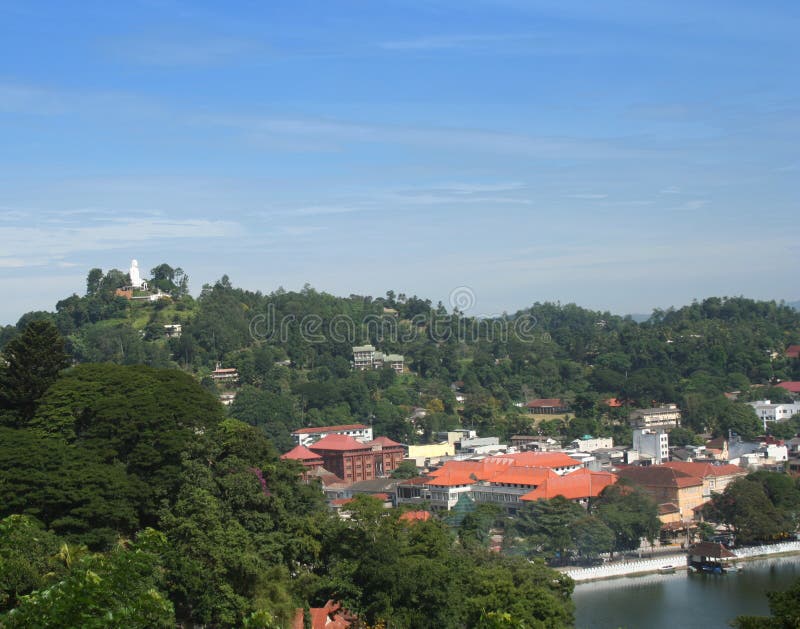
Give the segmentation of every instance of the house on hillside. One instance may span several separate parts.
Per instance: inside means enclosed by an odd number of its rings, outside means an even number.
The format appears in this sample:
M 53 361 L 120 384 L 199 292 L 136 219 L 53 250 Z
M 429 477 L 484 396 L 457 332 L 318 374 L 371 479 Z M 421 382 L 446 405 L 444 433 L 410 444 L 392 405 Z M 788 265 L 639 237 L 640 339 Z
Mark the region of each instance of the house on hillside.
M 541 398 L 531 400 L 525 405 L 530 414 L 534 414 L 555 415 L 569 413 L 571 410 L 569 406 L 563 399 L 553 398 Z
M 642 409 L 637 409 L 631 412 L 629 416 L 630 425 L 634 428 L 657 428 L 662 427 L 668 429 L 680 426 L 681 416 L 681 411 L 674 403 L 657 407 Z

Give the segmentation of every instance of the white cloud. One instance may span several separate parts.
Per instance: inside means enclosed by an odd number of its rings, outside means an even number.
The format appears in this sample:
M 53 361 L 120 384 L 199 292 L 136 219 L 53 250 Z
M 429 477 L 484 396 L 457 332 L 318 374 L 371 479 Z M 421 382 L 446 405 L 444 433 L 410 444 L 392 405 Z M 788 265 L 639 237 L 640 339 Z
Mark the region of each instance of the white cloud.
M 139 64 L 165 66 L 202 66 L 215 65 L 254 54 L 264 52 L 264 48 L 255 42 L 248 40 L 233 38 L 206 38 L 194 41 L 171 39 L 154 39 L 126 40 L 114 43 L 112 49 L 117 55 Z
M 155 241 L 231 238 L 241 236 L 243 231 L 237 223 L 226 221 L 216 221 L 201 219 L 178 220 L 174 219 L 156 219 L 141 217 L 137 218 L 109 218 L 108 222 L 88 224 L 69 222 L 54 223 L 45 221 L 42 225 L 33 226 L 23 225 L 0 225 L 0 239 L 4 246 L 4 254 L 0 259 L 0 266 L 11 266 L 15 267 L 38 266 L 54 262 L 63 264 L 61 257 L 82 252 L 116 249 L 121 243 L 138 244 Z
M 566 195 L 567 198 L 587 200 L 593 200 L 604 199 L 608 197 L 608 194 L 598 193 L 578 193 L 574 194 L 570 194 Z

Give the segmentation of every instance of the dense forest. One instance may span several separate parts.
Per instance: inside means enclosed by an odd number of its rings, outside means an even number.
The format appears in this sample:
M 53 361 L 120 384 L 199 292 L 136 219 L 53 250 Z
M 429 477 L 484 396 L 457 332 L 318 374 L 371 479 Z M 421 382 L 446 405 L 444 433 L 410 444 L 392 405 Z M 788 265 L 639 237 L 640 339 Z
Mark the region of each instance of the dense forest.
M 281 452 L 290 446 L 289 432 L 297 427 L 356 422 L 370 422 L 377 432 L 405 443 L 426 442 L 441 430 L 463 425 L 503 438 L 531 430 L 530 421 L 518 405 L 532 399 L 558 397 L 566 400 L 577 415 L 573 422 L 551 421 L 536 426 L 545 433 L 568 438 L 587 433 L 614 437 L 623 444 L 630 438 L 624 420 L 630 407 L 676 402 L 683 410 L 685 430 L 674 436 L 680 441 L 691 441 L 696 433 L 726 434 L 730 429 L 750 437 L 760 429 L 750 408 L 724 398 L 723 392 L 740 391 L 739 401 L 760 397 L 783 401 L 788 393 L 772 386 L 778 381 L 800 379 L 800 361 L 784 357 L 785 347 L 800 342 L 800 312 L 787 305 L 741 298 L 709 298 L 678 309 L 656 310 L 643 322 L 570 304 L 537 303 L 519 312 L 492 319 L 478 319 L 422 298 L 388 291 L 384 297 L 335 297 L 306 286 L 301 292 L 276 291 L 266 294 L 235 288 L 227 276 L 201 290 L 196 299 L 188 294 L 188 275 L 164 263 L 151 270 L 151 285 L 171 296 L 170 300 L 132 301 L 114 294 L 128 279 L 119 270 L 90 270 L 85 296 L 73 295 L 57 303 L 55 312 L 33 312 L 23 315 L 17 325 L 0 329 L 0 346 L 20 333 L 30 320 L 50 320 L 67 340 L 67 352 L 73 361 L 174 368 L 193 374 L 212 392 L 217 388 L 208 376 L 217 364 L 238 369 L 239 385 L 230 416 L 259 427 Z M 407 373 L 397 375 L 389 369 L 354 373 L 351 346 L 364 343 L 406 356 Z M 167 335 L 164 325 L 181 324 L 181 335 Z M 603 402 L 613 397 L 626 406 L 610 410 Z M 456 403 L 453 383 L 466 398 L 464 405 Z M 428 411 L 408 422 L 415 407 Z
M 0 379 L 0 595 L 0 627 L 139 627 L 208 626 L 287 627 L 298 608 L 323 604 L 328 599 L 340 600 L 359 616 L 362 626 L 431 627 L 493 627 L 504 618 L 533 627 L 560 627 L 572 623 L 571 581 L 541 564 L 490 553 L 483 543 L 457 542 L 456 530 L 439 520 L 407 523 L 372 497 L 361 497 L 350 506 L 351 518 L 344 521 L 327 509 L 318 486 L 301 482 L 298 463 L 283 461 L 262 430 L 225 415 L 217 399 L 182 370 L 111 364 L 81 364 L 69 368 L 64 341 L 51 322 L 37 318 L 6 345 Z
M 299 464 L 279 459 L 296 427 L 364 421 L 377 432 L 407 443 L 426 442 L 442 429 L 467 425 L 500 437 L 533 429 L 567 438 L 589 432 L 627 440 L 627 407 L 674 401 L 685 411 L 685 428 L 674 435 L 689 442 L 700 432 L 755 434 L 761 427 L 749 407 L 722 394 L 736 389 L 740 399 L 785 396 L 776 381 L 800 378 L 798 361 L 784 358 L 785 347 L 800 340 L 800 313 L 785 305 L 738 298 L 712 298 L 675 310 L 657 311 L 645 322 L 568 305 L 541 303 L 503 317 L 483 321 L 412 295 L 336 297 L 315 291 L 258 293 L 235 288 L 226 276 L 192 298 L 185 273 L 164 264 L 152 270 L 152 284 L 171 298 L 135 301 L 116 294 L 129 280 L 119 270 L 89 272 L 86 293 L 59 301 L 54 312 L 30 312 L 0 331 L 3 359 L 0 376 L 0 626 L 170 627 L 176 625 L 285 627 L 297 609 L 339 600 L 367 626 L 414 627 L 560 627 L 572 624 L 571 580 L 548 568 L 542 560 L 629 549 L 659 531 L 654 502 L 634 490 L 610 490 L 587 511 L 559 499 L 530 505 L 509 528 L 503 553 L 489 552 L 489 533 L 500 516 L 489 508 L 411 524 L 369 496 L 356 499 L 346 521 L 328 511 L 317 486 L 301 482 Z M 353 371 L 352 346 L 363 343 L 405 355 L 407 370 Z M 519 404 L 536 397 L 561 397 L 575 410 L 575 418 L 533 424 Z M 238 369 L 235 402 L 224 408 L 211 373 L 218 364 Z M 622 401 L 622 408 L 606 406 L 608 397 Z

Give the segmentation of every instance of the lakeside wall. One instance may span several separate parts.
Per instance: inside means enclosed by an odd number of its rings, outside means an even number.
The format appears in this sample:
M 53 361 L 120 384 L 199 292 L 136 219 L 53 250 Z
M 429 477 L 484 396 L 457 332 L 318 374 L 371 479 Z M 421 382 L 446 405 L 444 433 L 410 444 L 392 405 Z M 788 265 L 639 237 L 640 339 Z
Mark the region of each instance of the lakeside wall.
M 664 555 L 651 559 L 640 559 L 586 568 L 567 569 L 563 571 L 578 582 L 613 578 L 631 575 L 656 572 L 665 565 L 673 565 L 678 571 L 687 569 L 686 553 L 677 553 L 675 554 Z M 775 544 L 737 549 L 733 551 L 739 559 L 746 560 L 776 554 L 800 553 L 800 540 Z

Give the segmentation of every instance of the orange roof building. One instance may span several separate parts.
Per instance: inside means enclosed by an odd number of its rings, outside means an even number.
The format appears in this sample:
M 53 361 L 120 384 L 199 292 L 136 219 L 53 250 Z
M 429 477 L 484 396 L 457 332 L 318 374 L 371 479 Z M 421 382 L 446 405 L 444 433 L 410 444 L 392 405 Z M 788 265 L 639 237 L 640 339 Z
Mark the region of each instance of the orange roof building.
M 351 626 L 351 620 L 340 604 L 329 600 L 324 607 L 318 608 L 309 608 L 312 629 L 345 629 Z M 292 629 L 304 629 L 304 610 L 298 607 L 292 622 Z
M 555 475 L 548 478 L 534 490 L 521 496 L 522 501 L 533 501 L 541 499 L 550 499 L 560 496 L 576 502 L 585 503 L 591 498 L 595 498 L 607 487 L 614 484 L 618 478 L 610 472 L 596 472 L 583 468 L 566 475 Z

